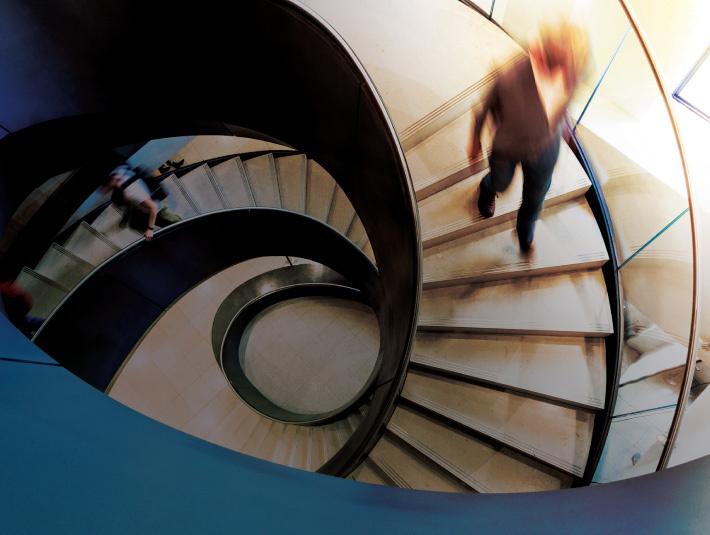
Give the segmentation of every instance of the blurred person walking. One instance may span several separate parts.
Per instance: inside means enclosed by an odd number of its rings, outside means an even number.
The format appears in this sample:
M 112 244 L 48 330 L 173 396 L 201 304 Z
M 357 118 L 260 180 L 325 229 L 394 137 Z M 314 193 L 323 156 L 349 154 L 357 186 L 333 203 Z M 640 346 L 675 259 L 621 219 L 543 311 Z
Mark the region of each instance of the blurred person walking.
M 542 209 L 560 147 L 563 117 L 588 62 L 588 36 L 581 27 L 566 21 L 543 23 L 529 42 L 529 54 L 499 76 L 484 102 L 483 109 L 475 116 L 469 156 L 475 160 L 481 157 L 481 132 L 486 117 L 490 114 L 496 127 L 489 163 L 490 171 L 481 182 L 477 207 L 483 217 L 493 217 L 495 210 L 495 197 L 510 185 L 517 165 L 521 163 L 523 174 L 522 203 L 518 212 L 516 228 L 522 257 L 529 261 L 532 254 L 535 224 Z

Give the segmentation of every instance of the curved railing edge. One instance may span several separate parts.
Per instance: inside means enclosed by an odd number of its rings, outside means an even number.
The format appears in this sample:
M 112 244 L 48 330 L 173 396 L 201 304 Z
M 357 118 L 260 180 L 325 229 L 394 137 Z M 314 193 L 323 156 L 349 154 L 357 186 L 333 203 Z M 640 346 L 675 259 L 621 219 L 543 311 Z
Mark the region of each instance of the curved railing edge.
M 607 439 L 616 402 L 620 378 L 623 346 L 623 304 L 620 280 L 618 270 L 619 263 L 616 246 L 616 241 L 612 219 L 597 174 L 581 139 L 568 117 L 567 126 L 568 144 L 589 178 L 592 186 L 591 191 L 587 193 L 587 201 L 602 232 L 610 263 L 602 267 L 612 310 L 612 319 L 615 333 L 606 339 L 606 381 L 604 410 L 596 412 L 592 441 L 585 468 L 580 485 L 585 486 L 591 483 L 601 458 Z

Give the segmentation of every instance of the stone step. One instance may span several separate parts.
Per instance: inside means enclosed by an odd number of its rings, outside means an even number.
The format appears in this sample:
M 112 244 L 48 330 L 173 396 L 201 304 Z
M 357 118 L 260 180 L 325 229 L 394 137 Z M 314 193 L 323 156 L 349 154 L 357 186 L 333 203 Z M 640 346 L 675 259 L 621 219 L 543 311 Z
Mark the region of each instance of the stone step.
M 308 162 L 305 154 L 296 154 L 275 158 L 275 163 L 281 195 L 282 207 L 285 209 L 300 213 L 306 213 L 306 189 Z
M 496 201 L 495 216 L 486 219 L 478 212 L 477 203 L 480 182 L 488 172 L 483 171 L 457 183 L 434 195 L 419 202 L 419 211 L 422 233 L 422 241 L 424 249 L 515 219 L 521 202 L 522 188 L 522 170 L 518 167 L 511 184 L 505 192 L 500 193 Z M 590 188 L 590 181 L 569 148 L 563 143 L 560 150 L 560 154 L 552 176 L 551 185 L 546 197 L 546 206 L 550 207 L 583 195 Z
M 514 220 L 425 250 L 423 256 L 423 285 L 425 289 L 461 284 L 571 271 L 600 267 L 609 259 L 604 242 L 595 219 L 585 199 L 580 198 L 544 210 L 536 226 L 533 255 L 528 262 L 521 258 Z
M 345 236 L 355 217 L 357 217 L 355 210 L 350 201 L 342 189 L 336 185 L 327 221 L 326 223 Z
M 336 422 L 331 424 L 323 426 L 324 452 L 323 464 L 328 461 L 338 452 L 341 447 L 339 433 L 339 428 L 340 422 Z
M 248 438 L 244 438 L 244 424 L 254 413 L 252 409 L 240 400 L 225 419 L 214 429 L 207 435 L 207 440 L 221 446 L 235 451 L 239 451 L 239 443 Z
M 165 202 L 170 210 L 184 220 L 195 216 L 201 212 L 197 204 L 191 197 L 176 175 L 172 174 L 161 182 L 168 194 Z
M 27 267 L 23 267 L 22 271 L 18 275 L 15 282 L 20 285 L 31 296 L 33 303 L 28 315 L 43 318 L 47 318 L 56 307 L 68 293 L 69 289 Z
M 385 434 L 378 442 L 369 455 L 369 459 L 391 480 L 396 487 L 412 489 L 445 492 L 455 492 L 459 493 L 470 492 L 468 488 L 446 472 L 426 462 L 422 462 L 422 458 L 414 451 L 404 445 L 399 441 Z
M 560 405 L 532 397 L 415 371 L 409 372 L 402 395 L 404 399 L 442 418 L 454 421 L 478 433 L 574 476 L 582 477 L 588 456 L 594 422 L 594 412 Z
M 296 438 L 297 426 L 288 425 L 284 429 L 277 444 L 272 461 L 279 464 L 290 466 L 291 459 L 295 444 Z
M 64 247 L 73 254 L 94 266 L 97 266 L 121 250 L 121 249 L 103 234 L 92 227 L 83 220 L 80 224 L 65 242 Z
M 250 409 L 239 427 L 236 433 L 232 436 L 232 440 L 230 444 L 230 448 L 236 451 L 243 452 L 252 436 L 259 428 L 266 424 L 266 420 L 261 415 Z
M 312 426 L 308 427 L 309 435 L 307 462 L 307 470 L 313 472 L 319 469 L 325 461 L 325 439 L 322 426 Z
M 195 204 L 199 213 L 205 213 L 225 209 L 227 205 L 218 183 L 212 175 L 210 168 L 207 164 L 203 164 L 180 177 L 180 182 L 184 189 Z
M 241 158 L 237 157 L 211 167 L 212 175 L 219 186 L 224 196 L 224 199 L 228 208 L 236 208 L 254 206 L 256 205 L 249 181 Z
M 123 213 L 115 204 L 111 204 L 97 217 L 91 225 L 94 229 L 100 232 L 110 240 L 114 244 L 122 249 L 141 239 L 143 235 L 129 226 L 122 228 L 119 225 L 123 217 Z
M 256 206 L 265 207 L 278 208 L 282 207 L 274 159 L 273 154 L 269 153 L 264 155 L 244 161 L 244 166 Z
M 423 200 L 475 174 L 488 169 L 487 159 L 490 154 L 491 140 L 491 129 L 485 128 L 483 132 L 483 151 L 482 156 L 474 160 L 469 157 L 470 146 L 474 117 L 474 109 L 470 109 L 430 137 L 409 150 L 405 154 L 418 201 Z
M 481 332 L 493 334 L 517 334 L 606 337 L 613 332 L 611 315 L 605 283 L 600 269 L 559 274 L 519 278 L 509 280 L 470 284 L 423 290 L 418 325 L 420 330 L 436 331 Z
M 56 282 L 65 288 L 69 289 L 73 288 L 94 269 L 93 265 L 83 260 L 60 245 L 56 243 L 52 243 L 50 247 L 37 264 L 34 269 L 38 273 Z
M 410 363 L 434 372 L 442 372 L 455 375 L 465 379 L 488 383 L 590 409 L 600 409 L 604 407 L 606 380 L 606 363 L 605 342 L 601 338 L 486 335 L 459 333 L 420 332 L 416 336 Z
M 366 460 L 358 466 L 348 478 L 355 481 L 380 485 L 385 486 L 389 486 L 389 481 L 385 479 L 375 464 L 369 459 Z
M 271 460 L 276 450 L 280 438 L 284 430 L 284 424 L 273 421 L 265 420 L 264 424 L 260 426 L 247 443 L 244 448 L 243 453 L 266 460 Z
M 411 409 L 399 406 L 395 411 L 387 427 L 389 431 L 418 451 L 430 461 L 476 491 L 482 493 L 501 493 L 555 490 L 571 487 L 572 481 L 571 477 L 507 448 L 495 447 Z
M 303 470 L 308 470 L 308 462 L 310 442 L 311 441 L 310 432 L 310 428 L 305 426 L 296 426 L 296 433 L 290 459 L 288 465 L 291 467 Z
M 316 162 L 312 160 L 308 160 L 307 186 L 306 201 L 306 214 L 311 216 L 325 223 L 327 223 L 336 186 L 336 182 L 325 169 Z
M 247 455 L 251 455 L 253 457 L 257 457 L 260 449 L 268 434 L 272 424 L 277 423 L 262 416 L 260 416 L 257 424 L 242 447 L 241 452 Z

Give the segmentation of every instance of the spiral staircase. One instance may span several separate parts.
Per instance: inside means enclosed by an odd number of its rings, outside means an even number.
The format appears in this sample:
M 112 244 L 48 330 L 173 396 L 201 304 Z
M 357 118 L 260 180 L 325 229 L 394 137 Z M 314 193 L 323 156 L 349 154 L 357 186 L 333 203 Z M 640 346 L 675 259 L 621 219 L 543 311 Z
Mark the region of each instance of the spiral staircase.
M 357 82 L 360 126 L 354 140 L 362 160 L 341 148 L 352 133 L 325 135 L 315 127 L 302 137 L 304 153 L 289 150 L 224 156 L 163 177 L 168 206 L 184 220 L 159 231 L 150 245 L 137 232 L 119 225 L 123 215 L 115 205 L 108 205 L 90 222 L 83 220 L 63 243 L 53 243 L 39 260 L 23 267 L 17 280 L 37 297 L 32 314 L 49 317 L 34 342 L 62 365 L 102 391 L 118 384 L 146 336 L 190 291 L 224 268 L 283 253 L 275 265 L 265 264 L 250 280 L 303 267 L 303 262 L 337 271 L 353 289 L 362 292 L 377 317 L 380 337 L 377 367 L 352 405 L 326 421 L 301 425 L 260 414 L 239 399 L 230 413 L 240 423 L 213 443 L 275 463 L 385 486 L 450 492 L 509 493 L 562 489 L 588 484 L 604 439 L 610 393 L 608 349 L 616 324 L 604 271 L 610 256 L 591 203 L 596 203 L 589 179 L 573 150 L 563 144 L 544 209 L 537 226 L 534 255 L 528 262 L 520 258 L 513 226 L 523 181 L 520 175 L 498 200 L 495 218 L 483 219 L 474 208 L 478 185 L 487 172 L 485 161 L 470 161 L 466 153 L 471 119 L 466 114 L 450 111 L 461 101 L 453 97 L 402 136 L 405 152 L 386 142 L 378 149 L 369 136 L 385 122 L 363 80 Z M 413 510 L 412 530 L 441 530 L 450 512 L 464 524 L 487 507 L 499 520 L 481 520 L 481 525 L 494 529 L 529 516 L 539 519 L 555 507 L 537 497 L 523 503 L 504 521 L 506 504 L 489 501 L 473 507 L 445 493 L 448 501 L 437 501 L 430 493 L 385 493 L 368 485 L 349 483 L 345 495 L 322 476 L 306 480 L 340 504 L 330 512 L 325 504 L 309 514 L 336 522 L 355 510 L 362 499 L 389 502 L 395 511 Z M 173 446 L 145 420 L 130 416 L 138 432 L 156 439 L 143 453 L 147 462 L 161 465 L 159 451 L 165 451 L 167 466 L 191 449 L 212 456 L 208 462 L 221 505 L 235 478 L 274 469 L 248 460 L 211 464 L 224 453 L 181 436 Z M 139 291 L 154 308 L 139 312 L 140 300 L 130 301 L 137 326 L 104 370 L 91 361 L 106 341 L 107 318 L 120 318 L 118 310 L 92 318 L 109 294 L 120 299 L 122 285 L 127 293 Z M 262 505 L 244 514 L 242 527 L 284 526 L 288 513 L 297 516 L 309 500 L 326 503 L 310 491 L 298 493 L 297 477 L 276 471 L 292 504 L 279 500 L 284 513 L 270 517 Z M 237 251 L 224 258 L 212 255 L 225 244 L 199 236 L 253 231 L 248 223 L 274 221 L 273 246 L 249 243 L 244 258 Z M 188 268 L 190 280 L 172 273 L 183 243 L 202 246 Z M 269 15 L 291 23 L 304 13 L 286 2 L 264 2 Z M 286 128 L 264 129 L 283 139 L 298 139 L 301 109 L 285 119 Z M 249 491 L 236 491 L 242 511 L 253 496 L 268 496 L 271 474 Z M 240 111 L 245 127 L 232 128 L 230 133 L 259 135 L 255 110 Z M 591 512 L 625 493 L 621 489 L 588 497 Z M 86 318 L 98 329 L 92 340 L 71 345 Z M 468 91 L 469 103 L 480 100 L 492 78 L 485 77 Z M 399 184 L 382 186 L 381 179 L 406 163 L 410 173 L 398 171 Z M 383 525 L 397 518 L 373 503 L 372 510 Z M 420 275 L 416 255 L 418 210 L 423 252 Z M 179 487 L 196 474 L 191 465 L 174 480 Z M 54 388 L 42 378 L 36 386 L 59 400 Z M 122 408 L 107 408 L 124 431 Z M 301 224 L 314 234 L 299 241 L 295 233 Z M 104 295 L 98 289 L 111 278 L 120 282 Z M 567 494 L 561 500 L 582 503 L 585 498 Z M 361 516 L 349 528 L 367 529 Z M 383 195 L 379 199 L 367 195 L 367 186 Z M 197 266 L 202 251 L 209 267 Z M 214 519 L 229 518 L 209 507 Z M 310 14 L 305 16 L 308 26 L 318 26 Z M 258 20 L 261 6 L 248 14 Z M 160 270 L 167 272 L 165 284 L 160 284 Z M 358 276 L 369 268 L 376 275 Z M 81 372 L 88 361 L 92 372 Z M 417 280 L 424 286 L 418 297 Z M 558 527 L 569 521 L 563 514 Z M 206 499 L 193 498 L 202 507 Z

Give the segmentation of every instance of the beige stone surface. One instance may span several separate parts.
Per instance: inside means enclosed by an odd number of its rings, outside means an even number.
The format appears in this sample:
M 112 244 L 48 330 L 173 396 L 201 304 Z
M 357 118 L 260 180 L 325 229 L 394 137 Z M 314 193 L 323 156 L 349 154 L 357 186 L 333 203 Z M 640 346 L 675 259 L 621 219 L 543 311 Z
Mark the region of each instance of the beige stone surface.
M 281 208 L 281 203 L 274 160 L 272 153 L 260 156 L 244 161 L 244 166 L 255 201 L 257 206 L 266 207 Z
M 388 425 L 388 429 L 417 449 L 442 468 L 465 482 L 478 492 L 526 492 L 558 489 L 570 485 L 570 477 L 528 459 L 522 460 L 521 456 L 506 448 L 500 449 L 435 421 L 408 408 L 398 407 Z
M 424 288 L 552 273 L 599 267 L 607 261 L 608 257 L 602 236 L 592 213 L 584 198 L 579 199 L 545 209 L 537 223 L 535 231 L 534 249 L 531 259 L 527 260 L 521 257 L 514 222 L 510 221 L 425 250 L 423 256 Z
M 594 418 L 591 411 L 579 410 L 508 392 L 495 390 L 455 380 L 409 371 L 403 397 L 457 421 L 474 430 L 554 466 L 573 475 L 581 476 L 585 466 L 591 439 Z
M 419 329 L 499 333 L 573 335 L 606 337 L 612 331 L 611 316 L 605 284 L 600 269 L 578 272 L 532 277 L 423 290 L 419 319 Z
M 496 335 L 457 333 L 436 333 L 419 331 L 416 337 L 411 361 L 427 368 L 456 374 L 465 377 L 594 409 L 602 408 L 604 403 L 606 376 L 606 358 L 604 340 L 599 338 Z
M 446 473 L 424 463 L 411 451 L 393 440 L 386 434 L 377 444 L 370 455 L 371 460 L 400 486 L 413 489 L 446 492 L 468 492 L 467 488 Z
M 513 179 L 507 190 L 498 194 L 494 218 L 485 218 L 480 215 L 477 206 L 480 182 L 487 174 L 486 170 L 461 181 L 446 189 L 421 201 L 419 207 L 423 246 L 427 248 L 515 218 L 522 199 L 522 172 L 519 165 Z M 546 196 L 545 206 L 549 207 L 583 195 L 590 186 L 589 180 L 569 148 L 563 143 L 552 177 L 550 188 Z

